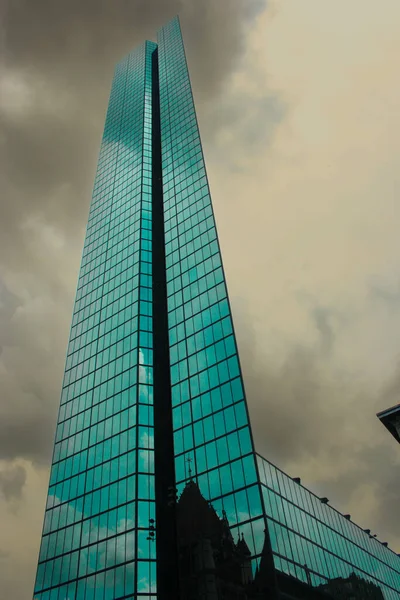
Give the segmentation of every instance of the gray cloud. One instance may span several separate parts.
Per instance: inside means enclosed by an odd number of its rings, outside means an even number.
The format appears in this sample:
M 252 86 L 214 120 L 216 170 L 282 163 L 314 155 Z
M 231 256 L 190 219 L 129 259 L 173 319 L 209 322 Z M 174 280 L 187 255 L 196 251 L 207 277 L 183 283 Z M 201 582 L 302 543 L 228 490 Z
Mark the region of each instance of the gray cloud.
M 400 525 L 398 517 L 398 502 L 400 491 L 400 466 L 390 445 L 391 444 L 381 443 L 374 443 L 372 447 L 364 446 L 360 449 L 356 443 L 352 446 L 348 443 L 348 447 L 352 453 L 351 460 L 353 465 L 348 470 L 340 475 L 340 479 L 321 478 L 318 484 L 319 490 L 323 495 L 327 495 L 334 506 L 345 513 L 350 512 L 354 521 L 363 527 L 371 529 L 373 534 L 377 534 L 378 540 L 392 542 L 391 547 L 395 552 L 399 551 L 398 543 L 396 543 L 400 535 Z M 363 515 L 362 521 L 357 517 L 359 509 L 357 502 L 362 499 L 361 491 L 369 489 L 374 490 L 373 494 L 376 503 L 367 518 Z M 368 431 L 372 432 L 372 428 Z
M 25 484 L 27 475 L 25 469 L 19 465 L 12 466 L 9 466 L 0 471 L 0 490 L 7 502 L 14 499 L 18 499 L 21 497 L 23 488 Z
M 39 0 L 34 7 L 29 2 L 7 3 L 3 18 L 5 28 L 0 111 L 2 150 L 2 217 L 0 221 L 0 268 L 5 280 L 13 282 L 2 292 L 6 308 L 0 308 L 2 359 L 0 386 L 3 400 L 0 409 L 0 457 L 10 459 L 22 457 L 41 462 L 50 458 L 64 354 L 77 268 L 113 69 L 117 61 L 145 38 L 154 39 L 158 28 L 176 13 L 180 14 L 196 97 L 201 107 L 218 94 L 242 53 L 246 28 L 265 3 L 259 1 L 201 2 L 176 0 L 151 2 L 138 1 L 114 3 L 89 1 L 68 3 Z
M 206 106 L 202 131 L 205 135 L 207 152 L 215 162 L 226 166 L 229 171 L 244 172 L 249 163 L 272 142 L 278 126 L 282 121 L 288 108 L 284 100 L 274 93 L 268 90 L 257 98 L 252 97 L 251 91 L 244 88 L 228 97 L 221 96 L 218 104 L 210 104 Z M 252 74 L 253 81 L 261 82 L 256 72 Z M 232 141 L 231 145 L 226 143 L 226 135 Z M 224 140 L 221 144 L 220 139 Z
M 388 406 L 400 392 L 400 370 L 390 382 L 375 390 L 368 389 L 364 383 L 353 379 L 351 373 L 335 368 L 330 355 L 335 348 L 335 335 L 328 321 L 332 311 L 319 307 L 312 309 L 310 313 L 320 335 L 312 346 L 299 344 L 290 348 L 279 367 L 256 352 L 256 336 L 242 303 L 235 306 L 236 328 L 253 431 L 257 451 L 283 469 L 290 468 L 289 475 L 301 477 L 304 484 L 317 494 L 329 497 L 333 506 L 345 513 L 350 511 L 355 522 L 367 528 L 377 527 L 378 538 L 392 542 L 394 551 L 400 535 L 400 523 L 398 519 L 398 499 L 400 495 L 400 467 L 395 451 L 375 415 L 384 397 Z M 372 509 L 363 513 L 359 495 L 365 491 L 374 499 Z M 371 522 L 364 523 L 367 512 Z
M 371 283 L 369 287 L 369 291 L 371 299 L 376 302 L 381 304 L 387 309 L 394 310 L 398 310 L 400 307 L 400 282 L 393 283 L 392 281 L 389 285 L 378 282 Z
M 249 22 L 266 3 L 259 0 L 244 2 L 238 0 L 216 3 L 209 0 L 199 3 L 192 0 L 171 0 L 167 2 L 139 0 L 111 4 L 105 0 L 99 2 L 89 0 L 83 4 L 77 0 L 66 4 L 60 1 L 39 0 L 34 7 L 27 0 L 17 3 L 9 3 L 3 20 L 6 32 L 5 53 L 6 60 L 13 66 L 48 72 L 51 76 L 64 80 L 68 84 L 98 81 L 100 77 L 107 78 L 116 61 L 144 37 L 154 39 L 156 29 L 177 13 L 181 16 L 189 51 L 199 58 L 194 69 L 196 77 L 200 77 L 203 91 L 209 91 L 215 86 L 219 86 L 232 68 L 242 47 L 244 34 Z
M 335 340 L 333 321 L 336 315 L 336 311 L 325 307 L 317 306 L 312 311 L 311 315 L 319 334 L 319 342 L 320 350 L 324 355 L 328 355 L 332 352 Z
M 0 318 L 2 351 L 0 355 L 0 459 L 26 458 L 36 462 L 48 462 L 54 435 L 55 419 L 59 395 L 63 358 L 65 351 L 65 342 L 67 305 L 57 298 L 57 293 L 44 284 L 43 290 L 34 290 L 34 296 L 22 299 L 12 292 L 2 282 L 0 300 Z M 61 295 L 62 285 L 54 283 L 55 287 Z M 64 319 L 65 324 L 60 328 L 59 319 Z
M 17 295 L 11 292 L 0 278 L 0 356 L 3 350 L 3 346 L 9 343 L 9 324 L 14 314 L 21 302 Z
M 178 12 L 181 17 L 197 100 L 200 105 L 215 96 L 229 76 L 243 47 L 244 34 L 251 20 L 264 5 L 260 0 L 198 3 L 193 0 L 176 0 L 151 2 L 137 1 L 114 3 L 93 1 L 65 3 L 41 0 L 33 7 L 30 2 L 8 3 L 3 20 L 5 28 L 3 86 L 9 97 L 8 106 L 25 100 L 20 111 L 3 111 L 1 124 L 3 144 L 6 148 L 3 163 L 6 199 L 0 237 L 6 245 L 11 237 L 19 234 L 18 224 L 30 214 L 45 214 L 47 221 L 61 223 L 64 231 L 80 227 L 87 212 L 101 132 L 114 64 L 144 38 L 154 38 L 158 27 Z M 71 187 L 68 196 L 56 195 L 57 187 L 66 183 Z M 27 249 L 22 242 L 13 260 Z
M 4 459 L 12 459 L 22 457 L 29 459 L 35 462 L 48 463 L 51 455 L 51 449 L 54 436 L 55 421 L 54 416 L 55 411 L 54 407 L 48 406 L 49 412 L 39 408 L 35 397 L 33 397 L 33 407 L 38 408 L 38 410 L 31 409 L 28 414 L 24 414 L 15 409 L 6 414 L 0 429 L 1 442 L 0 445 L 0 456 Z M 19 389 L 15 393 L 19 393 L 28 405 L 28 398 Z

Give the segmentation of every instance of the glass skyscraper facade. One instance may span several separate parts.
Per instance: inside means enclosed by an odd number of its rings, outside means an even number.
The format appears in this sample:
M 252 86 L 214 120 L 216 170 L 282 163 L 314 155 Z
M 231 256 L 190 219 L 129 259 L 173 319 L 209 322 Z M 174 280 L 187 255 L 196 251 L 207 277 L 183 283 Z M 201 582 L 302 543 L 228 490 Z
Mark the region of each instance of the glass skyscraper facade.
M 310 581 L 313 586 L 319 586 L 330 580 L 340 578 L 347 579 L 353 572 L 364 580 L 372 582 L 381 589 L 385 599 L 400 599 L 400 557 L 371 535 L 370 531 L 362 529 L 329 505 L 326 498 L 319 498 L 302 486 L 299 480 L 294 480 L 262 457 L 257 455 L 264 502 L 267 513 L 268 527 L 276 568 L 305 582 Z
M 201 492 L 222 515 L 223 508 L 234 530 L 245 532 L 253 555 L 260 554 L 263 546 L 264 512 L 238 357 L 207 178 L 182 40 L 178 21 L 174 20 L 162 30 L 159 37 L 161 137 L 169 343 L 176 482 L 179 493 L 190 476 L 189 469 L 194 471 Z
M 386 599 L 400 599 L 400 558 L 255 453 L 226 286 L 179 21 L 176 17 L 158 32 L 157 43 L 145 42 L 121 61 L 115 71 L 92 198 L 69 341 L 34 596 L 35 600 L 92 600 L 178 598 L 179 541 L 176 531 L 176 498 L 193 483 L 224 524 L 228 522 L 233 540 L 245 540 L 250 562 L 246 585 L 263 569 L 268 590 L 276 586 L 275 568 L 315 587 L 329 580 L 355 573 L 378 584 Z

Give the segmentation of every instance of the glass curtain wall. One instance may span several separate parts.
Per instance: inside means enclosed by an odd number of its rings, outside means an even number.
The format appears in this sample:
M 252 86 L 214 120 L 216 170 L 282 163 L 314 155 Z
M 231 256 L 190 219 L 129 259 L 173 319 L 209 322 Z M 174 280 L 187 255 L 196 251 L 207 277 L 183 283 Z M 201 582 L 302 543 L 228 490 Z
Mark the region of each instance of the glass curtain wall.
M 101 147 L 81 265 L 67 356 L 40 554 L 34 596 L 35 600 L 58 600 L 69 598 L 92 600 L 109 600 L 134 597 L 136 589 L 147 596 L 154 588 L 154 553 L 148 538 L 149 520 L 154 514 L 154 496 L 152 406 L 151 199 L 151 55 L 156 45 L 146 41 L 116 66 Z
M 379 586 L 387 600 L 400 600 L 400 558 L 392 551 L 312 493 L 266 460 L 257 455 L 269 530 L 276 568 L 307 583 L 310 579 L 314 587 L 336 578 L 348 578 L 352 573 Z
M 162 169 L 164 207 L 166 268 L 175 458 L 176 478 L 179 494 L 193 476 L 203 496 L 210 502 L 221 518 L 224 510 L 234 536 L 243 534 L 253 557 L 259 556 L 263 549 L 265 521 L 251 434 L 230 309 L 204 161 L 179 21 L 175 18 L 158 32 Z

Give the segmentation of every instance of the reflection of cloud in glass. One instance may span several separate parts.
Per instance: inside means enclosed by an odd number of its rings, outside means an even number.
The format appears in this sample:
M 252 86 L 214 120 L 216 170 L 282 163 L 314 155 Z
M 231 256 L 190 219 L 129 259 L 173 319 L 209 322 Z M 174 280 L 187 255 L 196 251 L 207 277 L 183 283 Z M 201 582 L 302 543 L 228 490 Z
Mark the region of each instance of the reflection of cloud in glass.
M 156 563 L 153 561 L 139 561 L 137 564 L 137 592 L 143 594 L 156 593 Z
M 139 402 L 141 402 L 147 404 L 152 404 L 153 402 L 153 390 L 152 386 L 143 384 L 139 384 Z
M 138 593 L 150 593 L 150 587 L 148 578 L 144 577 L 143 577 L 137 581 L 137 589 Z
M 145 354 L 142 348 L 139 348 L 139 383 L 145 384 L 149 383 L 150 378 L 149 375 L 148 370 L 148 366 L 145 366 Z
M 133 519 L 122 519 L 118 521 L 118 526 L 117 524 L 118 530 L 119 531 L 123 530 L 125 531 L 131 529 L 133 529 L 135 525 L 135 523 Z
M 125 561 L 125 540 L 123 535 L 121 535 L 116 537 L 116 543 L 115 560 L 116 565 Z
M 155 503 L 146 501 L 138 501 L 138 526 L 145 529 L 149 528 L 150 519 L 155 519 Z M 143 474 L 143 479 L 149 479 L 149 477 Z M 151 478 L 154 480 L 154 477 Z
M 47 508 L 51 508 L 60 504 L 62 500 L 56 495 L 49 495 L 47 501 L 46 509 Z
M 153 473 L 154 471 L 154 453 L 153 451 L 143 450 L 139 450 L 139 471 L 142 472 L 149 472 Z
M 149 431 L 144 431 L 139 437 L 139 447 L 143 448 L 150 449 L 154 448 L 154 435 L 148 432 Z
M 239 524 L 249 520 L 250 516 L 248 511 L 244 512 L 245 511 L 237 511 L 237 523 L 239 523 Z
M 156 559 L 156 552 L 155 541 L 149 540 L 149 530 L 139 530 L 137 536 L 138 534 L 138 557 L 142 559 Z

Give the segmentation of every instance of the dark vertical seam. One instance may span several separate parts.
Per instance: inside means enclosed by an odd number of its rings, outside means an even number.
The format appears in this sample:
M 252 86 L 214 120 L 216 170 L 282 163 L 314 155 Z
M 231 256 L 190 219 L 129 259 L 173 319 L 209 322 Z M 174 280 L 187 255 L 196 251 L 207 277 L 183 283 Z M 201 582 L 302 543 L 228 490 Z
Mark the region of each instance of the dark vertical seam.
M 152 219 L 153 333 L 154 397 L 154 454 L 155 476 L 156 520 L 157 584 L 157 592 L 159 600 L 179 599 L 179 566 L 177 540 L 175 492 L 175 471 L 170 364 L 169 349 L 168 314 L 166 274 L 165 243 L 163 201 L 160 108 L 160 97 L 157 47 L 152 56 Z

